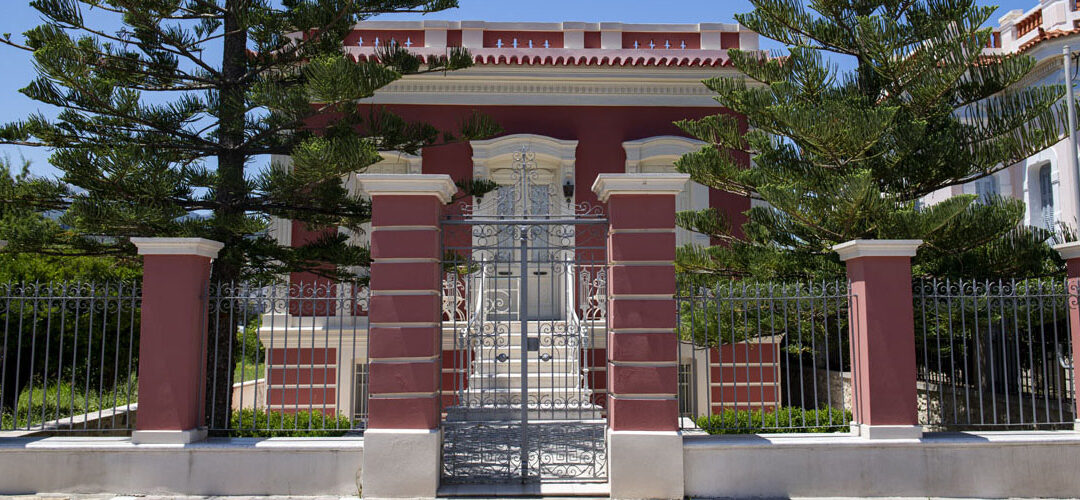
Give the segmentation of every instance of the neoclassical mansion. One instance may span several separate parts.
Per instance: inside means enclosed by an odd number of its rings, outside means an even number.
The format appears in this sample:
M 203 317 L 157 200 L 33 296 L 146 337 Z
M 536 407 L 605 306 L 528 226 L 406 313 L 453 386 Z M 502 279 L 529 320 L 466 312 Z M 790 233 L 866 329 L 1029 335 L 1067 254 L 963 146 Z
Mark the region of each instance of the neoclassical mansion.
M 500 188 L 482 200 L 466 199 L 445 208 L 446 216 L 470 210 L 498 217 L 566 213 L 581 205 L 602 206 L 591 188 L 600 173 L 673 173 L 676 159 L 701 147 L 672 123 L 724 112 L 701 80 L 736 73 L 727 56 L 727 48 L 758 49 L 758 36 L 735 24 L 514 23 L 423 21 L 395 22 L 372 21 L 360 23 L 346 41 L 348 53 L 359 61 L 376 56 L 376 44 L 399 43 L 422 57 L 446 54 L 448 46 L 469 48 L 476 65 L 464 71 L 410 76 L 392 84 L 358 106 L 382 106 L 409 121 L 425 121 L 442 130 L 452 130 L 477 110 L 495 119 L 505 132 L 491 139 L 423 148 L 421 154 L 383 153 L 383 161 L 365 169 L 368 174 L 447 174 L 456 180 L 471 178 L 493 180 Z M 340 412 L 363 413 L 367 353 L 365 312 L 332 319 L 309 318 L 298 308 L 285 318 L 264 320 L 263 342 L 270 351 L 265 397 L 259 397 L 273 409 L 286 411 L 329 406 Z M 557 312 L 565 305 L 598 300 L 560 280 L 542 278 L 559 269 L 532 269 L 540 295 L 528 319 L 549 320 L 560 329 L 567 323 Z M 739 227 L 751 200 L 688 182 L 677 200 L 676 210 L 718 208 Z M 589 380 L 575 389 L 597 402 L 603 401 L 605 344 L 602 321 L 598 325 L 579 375 Z M 318 236 L 299 223 L 278 219 L 271 233 L 284 244 L 298 244 Z M 453 395 L 455 376 L 453 330 L 444 322 L 443 393 Z M 317 364 L 319 388 L 295 385 L 296 374 Z M 675 243 L 709 244 L 708 237 L 679 229 Z M 270 338 L 270 325 L 295 327 L 295 336 Z M 292 283 L 320 283 L 319 277 L 295 273 Z M 524 168 L 530 185 L 528 196 L 516 191 Z M 705 377 L 706 366 L 684 369 L 684 377 Z M 358 246 L 371 243 L 366 230 L 351 237 Z M 492 273 L 516 276 L 517 270 L 496 269 Z M 361 195 L 355 175 L 346 182 Z M 776 400 L 775 393 L 754 397 L 760 399 Z M 447 323 L 456 312 L 444 310 Z

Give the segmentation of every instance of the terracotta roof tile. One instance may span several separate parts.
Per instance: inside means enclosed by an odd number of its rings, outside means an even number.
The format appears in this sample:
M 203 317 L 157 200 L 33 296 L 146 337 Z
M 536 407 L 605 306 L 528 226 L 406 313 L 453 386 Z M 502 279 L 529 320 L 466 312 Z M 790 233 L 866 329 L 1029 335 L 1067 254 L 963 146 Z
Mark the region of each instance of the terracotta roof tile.
M 688 50 L 624 49 L 602 50 L 597 49 L 507 48 L 479 48 L 470 50 L 476 65 L 523 65 L 546 66 L 683 67 L 718 67 L 727 66 L 731 63 L 726 50 Z M 347 53 L 356 60 L 364 61 L 375 59 L 375 49 L 368 47 L 346 47 Z M 445 49 L 433 48 L 413 48 L 409 51 L 424 59 L 446 55 Z
M 1080 33 L 1080 28 L 1068 30 L 1054 30 L 1046 31 L 1039 27 L 1038 35 L 1023 44 L 1018 48 L 1017 52 L 1023 52 L 1045 41 L 1053 39 Z

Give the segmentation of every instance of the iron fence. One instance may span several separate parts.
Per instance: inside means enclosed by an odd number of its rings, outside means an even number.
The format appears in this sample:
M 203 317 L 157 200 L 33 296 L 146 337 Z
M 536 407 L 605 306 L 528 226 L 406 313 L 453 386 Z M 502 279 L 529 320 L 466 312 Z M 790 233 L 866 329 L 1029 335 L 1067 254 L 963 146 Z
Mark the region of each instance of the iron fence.
M 0 432 L 9 436 L 73 432 L 98 434 L 127 432 L 133 429 L 137 403 L 138 330 L 140 326 L 141 289 L 138 283 L 115 282 L 111 283 L 54 282 L 50 283 L 0 283 L 0 327 L 3 331 L 0 343 Z
M 712 433 L 777 432 L 836 432 L 849 430 L 854 394 L 851 384 L 848 325 L 849 295 L 846 282 L 839 280 L 824 282 L 770 283 L 730 282 L 707 289 L 682 290 L 676 297 L 680 346 L 679 393 L 681 421 L 684 428 L 699 428 Z
M 1076 301 L 1076 290 L 1069 290 L 1065 278 L 1042 278 L 1023 280 L 914 280 L 913 289 L 917 347 L 918 385 L 920 422 L 932 429 L 1040 429 L 1071 428 L 1075 419 L 1075 393 L 1068 311 L 1069 301 Z
M 368 287 L 360 282 L 334 283 L 319 279 L 305 282 L 260 284 L 244 283 L 211 285 L 209 298 L 208 392 L 206 422 L 211 433 L 235 436 L 332 436 L 362 430 L 367 419 L 367 335 Z

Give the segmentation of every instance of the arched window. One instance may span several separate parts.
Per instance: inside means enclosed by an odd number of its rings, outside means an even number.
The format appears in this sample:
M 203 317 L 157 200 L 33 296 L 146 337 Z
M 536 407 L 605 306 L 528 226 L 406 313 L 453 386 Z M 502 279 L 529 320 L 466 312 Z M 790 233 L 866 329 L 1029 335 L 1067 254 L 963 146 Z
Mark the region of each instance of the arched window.
M 1039 201 L 1039 220 L 1042 226 L 1047 229 L 1053 230 L 1055 223 L 1054 217 L 1055 207 L 1055 202 L 1053 190 L 1052 172 L 1050 164 L 1046 164 L 1039 168 L 1038 175 Z
M 978 202 L 983 203 L 987 203 L 992 198 L 999 194 L 999 187 L 996 175 L 989 175 L 991 176 L 984 177 L 975 181 L 975 193 L 978 197 Z

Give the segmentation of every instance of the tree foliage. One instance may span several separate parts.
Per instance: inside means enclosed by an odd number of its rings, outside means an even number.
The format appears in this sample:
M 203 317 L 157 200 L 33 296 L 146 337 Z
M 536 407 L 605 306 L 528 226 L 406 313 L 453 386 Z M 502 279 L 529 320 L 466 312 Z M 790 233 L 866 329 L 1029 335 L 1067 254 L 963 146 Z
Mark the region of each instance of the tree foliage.
M 971 0 L 809 0 L 753 0 L 754 11 L 736 17 L 745 27 L 788 46 L 787 54 L 770 56 L 757 51 L 729 50 L 732 63 L 744 76 L 709 79 L 705 83 L 720 104 L 736 112 L 678 123 L 686 132 L 708 143 L 705 147 L 680 159 L 676 167 L 704 185 L 758 199 L 739 232 L 718 211 L 679 213 L 679 225 L 714 236 L 723 244 L 709 248 L 681 248 L 678 257 L 679 268 L 689 274 L 751 275 L 763 278 L 840 274 L 843 270 L 831 246 L 854 239 L 924 239 L 915 262 L 917 274 L 982 276 L 1043 274 L 1059 264 L 1046 242 L 1053 236 L 1049 231 L 1023 226 L 1024 203 L 1000 197 L 957 196 L 929 206 L 919 201 L 933 192 L 986 177 L 1058 142 L 1066 129 L 1062 86 L 1019 85 L 1034 67 L 1034 60 L 1026 55 L 986 53 L 992 30 L 983 26 L 995 10 Z M 843 72 L 834 62 L 838 57 L 854 60 L 854 70 Z M 751 169 L 738 159 L 747 154 L 753 161 Z
M 440 131 L 427 124 L 410 122 L 377 107 L 356 104 L 405 75 L 461 69 L 472 63 L 466 50 L 449 48 L 444 56 L 423 61 L 395 43 L 378 48 L 378 59 L 358 62 L 348 55 L 343 40 L 357 22 L 385 13 L 438 11 L 457 6 L 454 0 L 33 0 L 45 23 L 26 32 L 21 40 L 7 36 L 0 42 L 31 55 L 38 76 L 20 92 L 60 111 L 54 119 L 39 113 L 0 127 L 0 143 L 45 147 L 53 151 L 50 162 L 63 173 L 58 180 L 22 178 L 7 203 L 39 211 L 52 210 L 61 214 L 55 227 L 5 226 L 0 238 L 10 240 L 9 250 L 62 255 L 95 254 L 132 255 L 131 236 L 201 236 L 226 243 L 213 269 L 218 281 L 309 269 L 332 277 L 367 263 L 367 251 L 346 244 L 347 236 L 321 230 L 342 227 L 357 231 L 369 218 L 370 205 L 342 184 L 342 178 L 381 160 L 379 151 L 417 152 L 421 147 L 491 134 L 497 127 L 480 114 L 463 123 L 461 131 Z M 300 221 L 326 236 L 296 248 L 282 246 L 266 234 L 271 217 Z M 272 155 L 291 155 L 291 162 L 272 163 Z
M 407 75 L 457 70 L 472 65 L 471 56 L 462 48 L 448 48 L 444 56 L 422 59 L 393 42 L 376 48 L 376 58 L 359 61 L 349 55 L 344 41 L 357 23 L 383 13 L 434 13 L 457 6 L 456 0 L 34 0 L 30 2 L 45 22 L 19 38 L 1 37 L 0 42 L 31 56 L 38 76 L 20 92 L 38 102 L 60 110 L 54 119 L 39 113 L 0 127 L 0 143 L 50 148 L 52 165 L 62 172 L 58 180 L 22 177 L 10 184 L 7 204 L 23 211 L 58 211 L 56 222 L 22 217 L 17 225 L 0 229 L 0 238 L 9 240 L 8 252 L 66 255 L 134 255 L 130 236 L 203 236 L 226 244 L 213 264 L 211 280 L 220 284 L 303 271 L 338 279 L 369 263 L 368 250 L 350 245 L 343 227 L 356 233 L 370 218 L 370 204 L 341 181 L 381 160 L 383 150 L 415 154 L 421 148 L 493 135 L 499 128 L 485 116 L 474 114 L 455 131 L 441 131 L 428 124 L 409 121 L 362 100 Z M 233 368 L 222 358 L 210 361 L 207 406 L 221 422 L 228 418 Z M 266 231 L 273 218 L 293 220 L 320 236 L 296 247 L 282 245 Z M 241 328 L 231 316 L 213 319 L 216 352 L 227 352 Z M 465 195 L 490 189 L 490 184 L 460 179 Z M 290 157 L 288 162 L 266 161 L 275 157 Z

